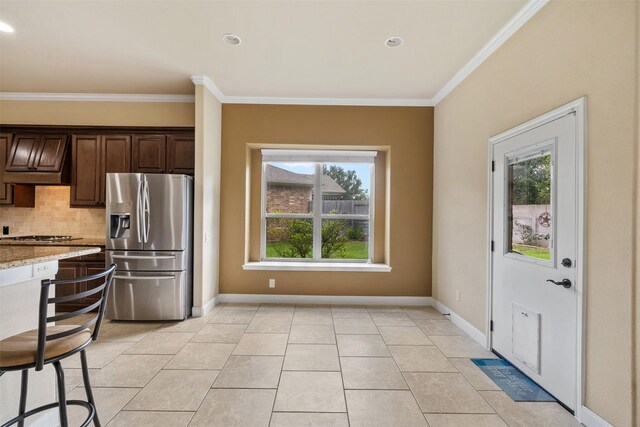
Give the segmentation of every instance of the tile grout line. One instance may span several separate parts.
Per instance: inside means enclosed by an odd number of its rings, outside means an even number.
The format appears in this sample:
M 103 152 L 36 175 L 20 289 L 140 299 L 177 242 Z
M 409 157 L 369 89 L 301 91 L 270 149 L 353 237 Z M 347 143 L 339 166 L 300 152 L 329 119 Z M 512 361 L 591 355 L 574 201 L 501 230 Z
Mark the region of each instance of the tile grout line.
M 337 335 L 335 327 L 335 319 L 333 314 L 333 310 L 331 310 L 331 315 L 334 334 L 336 345 L 336 349 L 338 361 L 339 370 L 341 379 L 343 392 L 343 396 L 345 403 L 345 407 L 347 418 L 347 426 L 350 427 L 351 425 L 351 420 L 349 414 L 349 410 L 348 401 L 346 395 L 346 391 L 344 383 L 344 375 L 343 375 L 341 359 L 340 352 L 338 344 Z
M 291 321 L 289 325 L 289 331 L 287 335 L 287 342 L 285 346 L 285 350 L 282 359 L 282 364 L 280 370 L 280 374 L 278 378 L 278 382 L 276 386 L 276 390 L 275 392 L 271 411 L 269 415 L 269 419 L 268 426 L 272 425 L 271 424 L 272 418 L 275 411 L 275 406 L 277 399 L 280 382 L 284 371 L 283 369 L 287 351 L 288 349 L 289 342 L 291 331 L 293 320 L 295 316 L 295 312 L 296 308 L 294 307 L 293 314 L 291 318 Z

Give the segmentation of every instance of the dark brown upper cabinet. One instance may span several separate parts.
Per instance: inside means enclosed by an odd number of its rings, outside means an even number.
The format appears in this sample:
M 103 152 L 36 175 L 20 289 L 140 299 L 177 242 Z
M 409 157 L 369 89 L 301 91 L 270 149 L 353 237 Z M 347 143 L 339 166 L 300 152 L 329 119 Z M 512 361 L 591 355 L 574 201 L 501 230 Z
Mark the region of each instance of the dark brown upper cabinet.
M 6 183 L 4 177 L 4 171 L 13 134 L 9 133 L 0 133 L 0 205 L 13 205 L 13 186 Z
M 67 149 L 68 135 L 16 135 L 11 146 L 6 167 L 6 172 L 59 172 L 64 162 Z
M 194 171 L 195 155 L 195 143 L 193 135 L 168 135 L 167 140 L 167 169 L 168 173 L 183 174 L 188 174 L 193 175 Z
M 166 145 L 167 139 L 166 135 L 135 135 L 133 141 L 133 172 L 138 173 L 166 173 L 166 155 L 167 149 Z
M 77 207 L 100 207 L 105 205 L 106 181 L 106 173 L 126 173 L 131 172 L 131 135 L 72 135 L 72 158 L 73 168 L 70 205 Z
M 69 146 L 69 137 L 65 134 L 24 134 L 16 133 L 11 144 L 6 162 L 5 174 L 6 182 L 16 184 L 29 184 L 33 185 L 44 184 L 70 184 L 70 163 L 68 159 L 70 153 Z
M 133 141 L 133 172 L 142 173 L 165 173 L 186 174 L 193 175 L 194 171 L 195 153 L 195 146 L 193 134 L 170 134 L 166 135 L 135 135 Z
M 0 205 L 20 207 L 35 207 L 35 186 L 19 184 L 17 185 L 7 184 L 6 181 L 4 171 L 10 148 L 13 137 L 13 133 L 0 133 Z

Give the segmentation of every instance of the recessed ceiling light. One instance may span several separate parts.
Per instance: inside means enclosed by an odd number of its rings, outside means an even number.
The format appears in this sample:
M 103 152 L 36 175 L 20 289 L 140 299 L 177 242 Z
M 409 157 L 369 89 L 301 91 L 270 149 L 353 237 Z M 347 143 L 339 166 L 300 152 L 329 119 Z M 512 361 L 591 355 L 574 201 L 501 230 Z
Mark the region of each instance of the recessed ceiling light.
M 227 44 L 235 46 L 240 44 L 241 43 L 241 39 L 237 35 L 230 33 L 228 33 L 223 35 L 223 39 Z
M 385 42 L 386 46 L 391 48 L 400 46 L 403 42 L 403 38 L 398 36 L 388 38 Z
M 12 33 L 14 32 L 14 28 L 11 26 L 1 21 L 0 22 L 0 31 L 3 32 Z

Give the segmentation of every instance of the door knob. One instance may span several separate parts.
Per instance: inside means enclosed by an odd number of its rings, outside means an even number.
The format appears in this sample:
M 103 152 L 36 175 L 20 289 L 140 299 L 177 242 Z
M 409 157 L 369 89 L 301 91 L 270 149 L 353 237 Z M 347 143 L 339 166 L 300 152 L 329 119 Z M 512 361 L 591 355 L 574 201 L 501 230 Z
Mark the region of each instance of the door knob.
M 570 280 L 568 279 L 564 279 L 561 281 L 555 281 L 551 279 L 548 279 L 547 282 L 550 282 L 558 286 L 562 286 L 567 289 L 571 288 L 572 284 Z

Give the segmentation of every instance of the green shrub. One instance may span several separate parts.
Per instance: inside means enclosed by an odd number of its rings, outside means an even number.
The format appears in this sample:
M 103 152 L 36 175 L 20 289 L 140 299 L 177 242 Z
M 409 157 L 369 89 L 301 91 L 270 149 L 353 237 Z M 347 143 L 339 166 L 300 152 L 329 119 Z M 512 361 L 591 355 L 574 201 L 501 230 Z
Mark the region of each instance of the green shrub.
M 343 220 L 324 220 L 322 228 L 322 258 L 329 258 L 336 253 L 344 257 L 345 245 L 347 241 L 347 231 L 346 222 Z
M 364 232 L 362 228 L 355 226 L 357 227 L 354 227 L 348 228 L 347 232 L 347 236 L 348 240 L 360 241 L 364 241 L 365 240 L 365 236 Z

